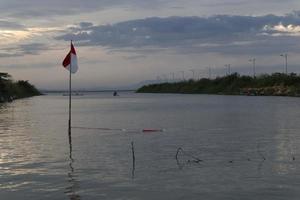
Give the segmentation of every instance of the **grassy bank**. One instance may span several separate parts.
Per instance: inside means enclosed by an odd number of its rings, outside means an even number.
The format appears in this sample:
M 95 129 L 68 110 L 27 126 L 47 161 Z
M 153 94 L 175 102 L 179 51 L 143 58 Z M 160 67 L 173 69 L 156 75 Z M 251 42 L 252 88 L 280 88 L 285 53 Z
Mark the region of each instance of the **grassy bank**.
M 300 96 L 300 76 L 294 73 L 289 74 L 275 73 L 270 75 L 266 74 L 261 75 L 256 77 L 244 76 L 235 73 L 230 75 L 213 79 L 202 78 L 202 79 L 196 81 L 192 80 L 170 83 L 163 83 L 147 85 L 142 87 L 137 90 L 138 93 L 175 93 L 198 94 L 215 94 L 238 95 L 251 95 L 274 96 Z
M 20 80 L 18 81 L 13 81 L 11 76 L 9 74 L 0 72 L 0 103 L 2 102 L 6 102 L 11 101 L 15 99 L 24 98 L 39 95 L 41 95 L 41 93 L 32 85 L 27 81 Z

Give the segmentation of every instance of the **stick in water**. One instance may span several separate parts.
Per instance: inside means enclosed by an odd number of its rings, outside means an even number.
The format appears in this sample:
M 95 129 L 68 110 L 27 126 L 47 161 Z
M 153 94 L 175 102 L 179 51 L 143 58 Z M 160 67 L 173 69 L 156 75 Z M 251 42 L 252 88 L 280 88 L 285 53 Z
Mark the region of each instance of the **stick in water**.
M 260 145 L 258 142 L 257 147 L 257 152 L 261 157 L 263 160 L 266 160 L 265 156 L 264 156 L 260 150 Z
M 132 178 L 134 178 L 135 168 L 135 154 L 134 147 L 134 143 L 132 140 L 131 144 L 132 154 Z

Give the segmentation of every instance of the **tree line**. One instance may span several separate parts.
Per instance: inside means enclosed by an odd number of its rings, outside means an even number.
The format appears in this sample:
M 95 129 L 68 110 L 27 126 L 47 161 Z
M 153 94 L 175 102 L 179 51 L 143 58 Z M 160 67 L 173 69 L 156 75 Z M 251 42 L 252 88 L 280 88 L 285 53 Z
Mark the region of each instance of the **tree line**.
M 11 101 L 15 99 L 23 98 L 28 97 L 39 95 L 41 95 L 41 93 L 31 84 L 26 80 L 27 81 L 21 80 L 17 81 L 13 81 L 11 75 L 10 75 L 7 73 L 0 72 L 0 102 L 6 102 Z
M 229 75 L 213 79 L 203 78 L 199 80 L 191 80 L 193 79 L 177 82 L 168 82 L 146 85 L 142 87 L 137 90 L 138 93 L 175 93 L 198 94 L 215 94 L 238 95 L 264 95 L 271 96 L 269 95 L 284 96 L 300 96 L 300 76 L 295 73 L 285 74 L 283 73 L 263 74 L 255 77 L 243 75 L 239 75 L 238 73 L 234 73 Z

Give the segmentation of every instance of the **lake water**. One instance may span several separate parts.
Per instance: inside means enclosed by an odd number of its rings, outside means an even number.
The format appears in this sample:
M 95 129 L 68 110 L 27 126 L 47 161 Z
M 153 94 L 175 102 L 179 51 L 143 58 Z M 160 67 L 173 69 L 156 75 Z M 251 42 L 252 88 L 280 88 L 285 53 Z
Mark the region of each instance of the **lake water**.
M 75 97 L 73 101 L 73 126 L 86 128 L 72 128 L 72 147 L 71 156 L 67 130 L 68 114 L 68 98 L 58 94 L 54 94 L 15 101 L 16 102 L 0 105 L 0 200 L 39 199 L 68 199 L 141 200 L 180 200 L 193 199 L 216 200 L 295 200 L 300 198 L 300 98 L 197 95 L 120 93 L 119 97 L 112 97 L 112 93 L 93 93 Z M 143 129 L 163 129 L 163 132 L 142 132 Z M 133 167 L 132 140 L 134 144 L 135 165 Z

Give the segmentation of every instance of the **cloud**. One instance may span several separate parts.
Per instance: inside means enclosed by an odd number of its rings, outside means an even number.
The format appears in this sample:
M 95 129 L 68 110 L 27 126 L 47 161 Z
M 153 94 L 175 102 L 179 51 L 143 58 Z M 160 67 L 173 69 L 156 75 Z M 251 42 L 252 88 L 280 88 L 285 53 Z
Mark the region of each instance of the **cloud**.
M 291 24 L 287 25 L 286 26 L 281 23 L 280 23 L 277 25 L 273 26 L 267 25 L 264 27 L 265 33 L 262 33 L 267 35 L 269 34 L 273 36 L 284 36 L 282 35 L 289 36 L 300 36 L 300 27 L 299 25 L 295 25 Z
M 47 50 L 49 50 L 49 48 L 46 44 L 40 43 L 29 43 L 27 44 L 19 44 L 18 46 L 14 47 L 8 47 L 0 49 L 0 57 L 17 57 L 27 55 L 36 55 L 40 54 L 40 52 Z
M 89 12 L 102 10 L 114 7 L 118 7 L 147 8 L 155 8 L 163 5 L 172 1 L 168 0 L 151 0 L 147 1 L 141 0 L 112 0 L 114 1 L 106 0 L 88 0 L 84 1 L 80 0 L 53 0 L 49 1 L 33 0 L 19 1 L 21 0 L 2 0 L 0 10 L 2 15 L 11 17 L 24 18 L 40 17 L 47 16 L 47 17 L 52 16 L 73 15 L 77 15 L 81 13 L 85 13 Z
M 25 28 L 25 26 L 16 22 L 15 22 L 0 20 L 0 27 L 1 29 L 10 30 L 24 30 Z
M 40 62 L 36 63 L 32 63 L 28 64 L 29 63 L 19 64 L 8 64 L 2 65 L 2 68 L 9 69 L 39 69 L 52 68 L 56 67 L 57 63 L 51 62 Z
M 136 60 L 146 58 L 146 55 L 134 55 L 132 56 L 124 56 L 123 58 L 127 60 Z
M 126 21 L 114 24 L 104 25 L 94 25 L 90 23 L 84 22 L 76 26 L 69 28 L 62 34 L 56 37 L 57 40 L 75 40 L 81 45 L 98 45 L 107 47 L 112 49 L 133 48 L 139 49 L 152 48 L 175 49 L 188 52 L 203 52 L 207 51 L 211 52 L 228 53 L 253 53 L 253 51 L 269 53 L 277 49 L 288 49 L 288 44 L 292 50 L 297 50 L 298 45 L 293 43 L 299 39 L 291 36 L 300 36 L 300 21 L 299 12 L 295 12 L 284 16 L 269 15 L 261 16 L 242 16 L 218 15 L 207 17 L 175 17 L 159 18 L 157 17 Z
M 266 1 L 256 0 L 249 1 L 245 0 L 191 0 L 187 1 L 177 0 L 84 0 L 53 0 L 49 1 L 37 0 L 0 0 L 1 4 L 0 11 L 2 17 L 25 18 L 33 20 L 38 19 L 34 17 L 44 18 L 45 17 L 62 16 L 71 15 L 75 15 L 110 9 L 119 8 L 141 13 L 146 10 L 152 10 L 156 11 L 161 10 L 161 14 L 167 16 L 166 9 L 172 9 L 183 10 L 187 13 L 211 14 L 220 13 L 266 13 L 266 11 L 274 13 L 279 11 L 283 12 L 287 12 L 287 9 L 294 8 L 299 8 L 299 0 L 287 0 L 283 1 L 275 0 L 270 0 Z
M 37 55 L 40 53 L 38 52 L 44 51 L 49 49 L 49 48 L 46 44 L 40 43 L 31 43 L 29 44 L 20 44 L 17 50 L 23 53 L 24 54 Z

